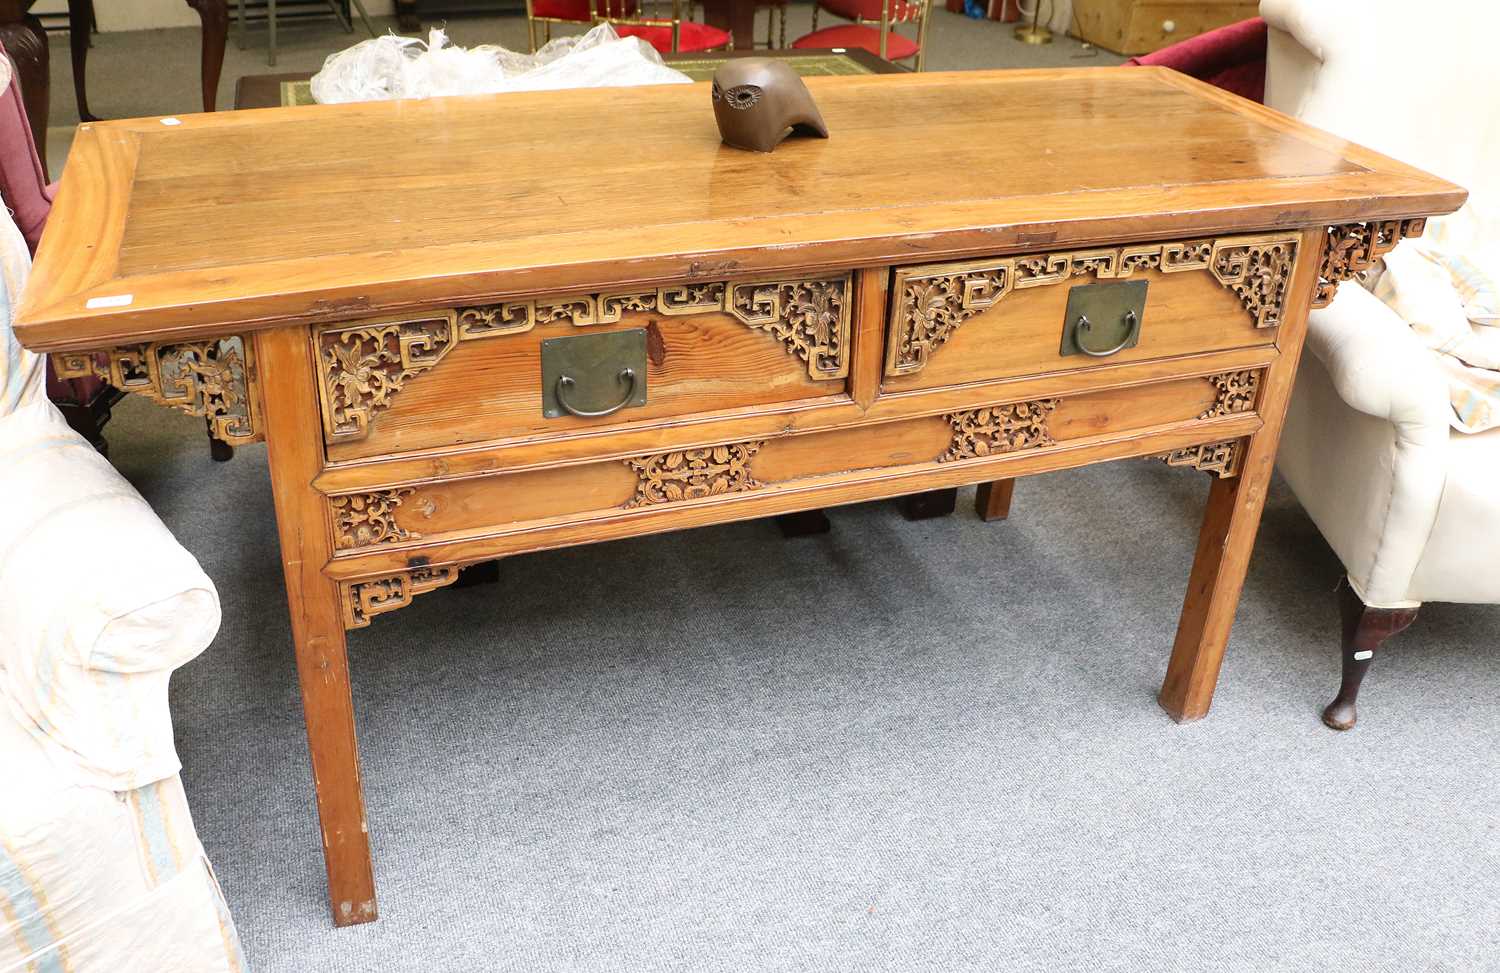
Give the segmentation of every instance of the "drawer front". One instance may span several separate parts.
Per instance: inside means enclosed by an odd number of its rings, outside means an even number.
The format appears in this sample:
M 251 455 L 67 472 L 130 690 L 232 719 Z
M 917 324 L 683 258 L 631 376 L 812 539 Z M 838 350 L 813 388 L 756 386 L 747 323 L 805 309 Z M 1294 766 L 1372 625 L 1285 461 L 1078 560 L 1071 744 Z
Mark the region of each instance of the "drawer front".
M 841 273 L 790 279 L 685 283 L 642 292 L 588 294 L 520 300 L 320 328 L 315 331 L 325 443 L 329 460 L 341 461 L 502 439 L 563 436 L 669 418 L 837 395 L 845 391 L 851 356 L 851 274 Z M 550 417 L 543 388 L 543 343 L 615 332 L 632 332 L 627 342 L 641 346 L 644 374 L 629 377 L 637 393 L 626 407 L 599 417 L 557 413 L 555 394 Z M 600 361 L 595 383 L 620 381 L 622 399 L 629 394 L 620 366 Z M 572 393 L 579 402 L 590 397 L 582 377 Z
M 1273 234 L 1120 246 L 898 268 L 894 276 L 888 323 L 883 389 L 890 391 L 924 389 L 1273 343 L 1284 307 L 1300 238 L 1295 234 Z M 1135 343 L 1112 354 L 1096 356 L 1076 353 L 1076 325 L 1069 314 L 1070 298 L 1077 308 L 1083 295 L 1074 289 L 1111 284 L 1120 292 L 1145 293 Z M 1108 351 L 1096 342 L 1092 351 Z
M 970 482 L 986 478 L 985 464 L 1005 453 L 1039 454 L 1067 449 L 1086 453 L 1091 444 L 1133 442 L 1163 430 L 1191 435 L 1202 425 L 1202 441 L 1214 443 L 1218 451 L 1179 456 L 1177 461 L 1232 474 L 1238 447 L 1228 440 L 1246 433 L 1216 434 L 1226 423 L 1254 418 L 1263 368 L 1247 369 L 1012 402 L 982 403 L 952 412 L 802 434 L 773 436 L 557 467 L 467 477 L 329 496 L 335 559 L 365 555 L 394 547 L 412 548 L 511 533 L 517 550 L 535 547 L 535 528 L 656 512 L 697 510 L 759 498 L 785 490 L 828 489 L 911 471 L 943 475 L 973 466 Z M 890 495 L 911 491 L 893 484 Z

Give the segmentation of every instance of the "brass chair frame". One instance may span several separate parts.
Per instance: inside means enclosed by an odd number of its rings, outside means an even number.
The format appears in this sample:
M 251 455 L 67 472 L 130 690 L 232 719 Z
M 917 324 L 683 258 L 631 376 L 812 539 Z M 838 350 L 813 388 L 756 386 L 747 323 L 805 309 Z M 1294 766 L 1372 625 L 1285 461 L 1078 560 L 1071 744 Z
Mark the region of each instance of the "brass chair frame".
M 892 18 L 892 10 L 895 0 L 882 0 L 881 17 L 878 27 L 880 34 L 880 43 L 878 55 L 882 60 L 890 60 L 887 54 L 887 39 L 895 25 L 914 23 L 918 24 L 917 47 L 914 68 L 917 72 L 924 71 L 928 29 L 933 0 L 904 0 L 908 8 L 915 9 L 916 14 L 898 20 Z M 816 32 L 821 4 L 815 0 L 812 15 L 812 31 Z M 872 26 L 876 23 L 857 16 L 853 22 L 860 26 Z
M 680 52 L 681 23 L 691 18 L 695 3 L 684 4 L 683 0 L 671 0 L 672 14 L 670 18 L 646 16 L 648 6 L 652 6 L 652 0 L 640 0 L 636 3 L 637 15 L 624 15 L 628 0 L 589 0 L 594 24 L 606 22 L 615 25 L 671 27 L 671 53 Z M 705 51 L 731 50 L 733 46 L 732 34 L 723 45 Z M 684 5 L 688 6 L 688 19 L 682 16 Z M 619 16 L 611 12 L 616 6 L 622 12 Z

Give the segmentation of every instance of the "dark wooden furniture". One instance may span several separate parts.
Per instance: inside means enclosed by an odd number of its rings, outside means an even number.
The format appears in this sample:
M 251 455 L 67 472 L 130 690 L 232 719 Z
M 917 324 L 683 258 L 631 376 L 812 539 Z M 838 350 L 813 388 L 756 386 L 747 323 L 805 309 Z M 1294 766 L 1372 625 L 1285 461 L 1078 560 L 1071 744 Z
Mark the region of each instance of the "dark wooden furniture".
M 53 354 L 61 375 L 105 374 L 115 386 L 208 418 L 224 440 L 266 442 L 335 923 L 371 922 L 378 913 L 351 698 L 347 633 L 457 580 L 461 567 L 527 552 L 846 504 L 1128 458 L 1155 457 L 1214 477 L 1159 702 L 1176 721 L 1208 714 L 1255 537 L 1310 310 L 1355 271 L 1331 239 L 1399 240 L 1465 200 L 1456 186 L 1165 69 L 1106 69 L 808 78 L 833 137 L 789 140 L 767 155 L 722 145 L 702 84 L 578 90 L 185 116 L 171 127 L 154 118 L 82 125 L 16 324 L 21 343 Z M 672 172 L 672 193 L 640 194 L 641 172 Z M 1044 127 L 1055 152 L 1039 157 L 1034 134 Z
M 1077 37 L 1119 54 L 1136 55 L 1148 53 L 1223 26 L 1257 16 L 1259 4 L 1253 0 L 1073 0 L 1072 23 Z
M 36 0 L 0 0 L 0 39 L 16 66 L 27 112 L 42 162 L 46 165 L 46 133 L 50 110 L 50 58 L 47 38 L 40 21 L 29 11 Z M 228 13 L 227 0 L 185 0 L 199 14 L 202 24 L 201 81 L 204 111 L 214 111 L 227 38 Z M 96 121 L 87 104 L 86 68 L 91 26 L 94 20 L 93 0 L 68 0 L 71 54 L 75 90 L 80 117 L 84 121 Z

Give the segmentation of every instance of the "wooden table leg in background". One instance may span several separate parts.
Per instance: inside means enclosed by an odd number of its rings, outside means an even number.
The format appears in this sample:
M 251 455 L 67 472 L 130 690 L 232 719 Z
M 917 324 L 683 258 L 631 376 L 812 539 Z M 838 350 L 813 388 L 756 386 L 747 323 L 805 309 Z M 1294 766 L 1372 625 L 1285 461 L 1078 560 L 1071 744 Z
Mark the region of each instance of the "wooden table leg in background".
M 199 14 L 202 26 L 200 68 L 203 108 L 205 112 L 215 111 L 217 90 L 221 76 L 228 35 L 228 0 L 187 0 L 188 4 Z
M 334 922 L 341 926 L 374 921 L 378 915 L 361 782 L 344 626 L 337 587 L 321 570 L 333 552 L 327 506 L 310 484 L 320 467 L 322 429 L 316 392 L 311 386 L 315 365 L 305 329 L 286 328 L 257 334 L 256 353 L 261 374 L 278 376 L 276 381 L 263 384 L 264 423 L 294 643 L 315 783 L 325 862 Z
M 24 105 L 44 172 L 47 168 L 46 135 L 49 113 L 50 63 L 48 40 L 41 22 L 29 12 L 35 0 L 0 0 L 0 40 L 14 65 L 19 82 Z
M 1158 702 L 1179 723 L 1199 719 L 1208 714 L 1257 532 L 1303 341 L 1322 243 L 1321 231 L 1303 232 L 1298 267 L 1288 292 L 1286 312 L 1277 342 L 1279 355 L 1267 370 L 1258 410 L 1265 424 L 1250 439 L 1237 477 L 1213 479 L 1175 641 Z
M 733 38 L 733 50 L 754 50 L 754 31 L 756 7 L 754 0 L 703 0 L 704 19 L 707 24 L 732 32 Z
M 203 110 L 210 113 L 216 109 L 216 94 L 222 72 L 228 33 L 228 0 L 185 0 L 198 14 L 202 23 L 201 39 L 200 72 Z M 87 106 L 86 71 L 90 34 L 94 20 L 93 0 L 68 0 L 70 31 L 70 45 L 75 91 L 80 117 L 84 121 L 97 121 Z

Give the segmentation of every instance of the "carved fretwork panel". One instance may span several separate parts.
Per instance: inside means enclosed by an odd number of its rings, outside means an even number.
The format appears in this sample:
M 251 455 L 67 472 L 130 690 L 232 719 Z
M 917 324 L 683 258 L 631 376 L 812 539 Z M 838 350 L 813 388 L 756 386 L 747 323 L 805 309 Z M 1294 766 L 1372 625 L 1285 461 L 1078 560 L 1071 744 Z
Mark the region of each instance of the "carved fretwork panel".
M 1421 236 L 1425 229 L 1425 218 L 1330 225 L 1326 228 L 1320 261 L 1319 282 L 1312 303 L 1312 307 L 1326 307 L 1332 300 L 1340 282 L 1348 280 L 1369 269 L 1404 238 Z
M 421 567 L 377 578 L 351 582 L 340 582 L 345 629 L 367 627 L 374 616 L 398 609 L 410 604 L 414 596 L 432 591 L 456 582 L 459 572 L 459 566 Z
M 59 353 L 52 356 L 53 368 L 60 379 L 96 376 L 123 391 L 142 394 L 155 401 L 208 420 L 214 436 L 226 443 L 239 445 L 260 440 L 259 407 L 252 389 L 255 378 L 252 345 L 237 335 L 225 338 L 194 342 L 142 344 L 100 352 Z
M 459 340 L 518 334 L 542 324 L 565 321 L 579 327 L 620 323 L 627 312 L 651 312 L 673 317 L 725 311 L 747 326 L 766 332 L 806 363 L 813 380 L 844 379 L 849 367 L 851 276 L 844 274 L 826 278 L 761 281 L 736 281 L 673 285 L 642 293 L 601 293 L 511 301 L 493 305 L 466 307 L 457 310 Z
M 374 417 L 390 406 L 392 397 L 414 376 L 435 366 L 453 347 L 455 329 L 453 315 L 443 314 L 407 320 L 390 320 L 353 326 L 322 329 L 317 335 L 323 422 L 328 442 L 350 441 L 365 436 Z
M 1244 447 L 1241 439 L 1225 442 L 1188 447 L 1161 454 L 1159 458 L 1174 467 L 1189 467 L 1213 474 L 1223 479 L 1238 475 Z
M 332 512 L 336 548 L 344 550 L 421 539 L 421 534 L 404 529 L 395 522 L 395 512 L 405 499 L 415 492 L 414 488 L 398 488 L 361 493 L 329 496 L 329 502 Z
M 946 415 L 954 432 L 948 450 L 937 459 L 939 463 L 987 456 L 1048 445 L 1054 443 L 1046 424 L 1058 403 L 1058 399 L 1044 399 L 988 407 Z
M 1208 381 L 1216 388 L 1216 399 L 1213 405 L 1198 416 L 1199 420 L 1254 411 L 1261 372 L 1253 370 L 1240 370 L 1208 376 Z
M 1103 280 L 1125 279 L 1152 269 L 1165 274 L 1206 271 L 1237 296 L 1257 327 L 1274 327 L 1281 324 L 1287 290 L 1299 245 L 1296 233 L 1097 248 L 900 270 L 896 273 L 885 373 L 892 377 L 918 372 L 964 321 L 994 306 L 1015 290 L 1059 284 L 1084 275 Z
M 697 449 L 680 450 L 631 458 L 624 461 L 637 475 L 636 493 L 624 506 L 632 508 L 748 491 L 760 488 L 762 484 L 755 480 L 749 468 L 750 461 L 765 441 L 751 441 Z

